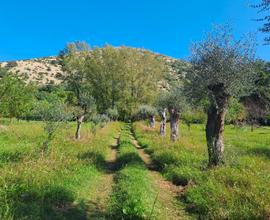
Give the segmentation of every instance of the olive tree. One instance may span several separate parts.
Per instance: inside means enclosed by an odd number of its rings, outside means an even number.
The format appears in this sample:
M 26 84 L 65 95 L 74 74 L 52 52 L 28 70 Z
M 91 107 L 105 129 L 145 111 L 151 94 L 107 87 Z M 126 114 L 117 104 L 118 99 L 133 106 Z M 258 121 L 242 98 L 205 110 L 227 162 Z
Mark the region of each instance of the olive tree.
M 56 99 L 51 101 L 50 103 L 44 100 L 39 102 L 33 110 L 34 113 L 40 115 L 42 121 L 43 119 L 44 123 L 44 127 L 43 127 L 46 134 L 46 136 L 41 148 L 42 152 L 47 153 L 49 148 L 50 143 L 51 143 L 55 136 L 57 131 L 62 124 L 67 121 L 71 118 L 67 107 L 64 103 Z
M 154 128 L 155 126 L 155 117 L 157 114 L 157 110 L 153 106 L 147 105 L 141 105 L 138 110 L 136 114 L 136 118 L 140 120 L 142 120 L 149 119 L 149 123 L 151 128 Z
M 106 110 L 106 115 L 111 119 L 109 120 L 116 121 L 117 121 L 119 116 L 119 114 L 117 108 L 110 108 Z
M 166 125 L 167 119 L 166 114 L 167 110 L 166 107 L 161 107 L 158 112 L 159 112 L 160 118 L 161 119 L 160 126 L 160 134 L 161 136 L 165 136 L 166 132 Z
M 65 78 L 64 82 L 66 83 L 67 89 L 71 91 L 76 99 L 71 99 L 71 103 L 75 105 L 76 109 L 74 112 L 77 123 L 77 126 L 75 136 L 76 139 L 80 139 L 81 135 L 80 134 L 81 129 L 81 125 L 85 119 L 86 116 L 91 113 L 91 112 L 95 107 L 95 101 L 92 96 L 92 92 L 86 76 L 87 72 L 86 63 L 89 58 L 90 54 L 90 50 L 89 46 L 85 43 L 81 42 L 77 42 L 68 44 L 66 48 L 61 52 L 60 56 L 60 60 L 65 74 Z
M 243 38 L 239 40 L 235 39 L 232 33 L 232 29 L 228 25 L 216 27 L 202 42 L 195 43 L 192 48 L 192 53 L 190 61 L 192 65 L 191 70 L 187 76 L 187 92 L 194 100 L 198 101 L 207 97 L 209 105 L 207 113 L 206 135 L 209 158 L 209 165 L 214 166 L 218 165 L 223 161 L 224 147 L 224 143 L 223 139 L 225 116 L 229 101 L 231 97 L 235 97 L 250 93 L 253 83 L 254 85 L 255 75 L 253 69 L 254 48 L 252 38 Z
M 182 86 L 179 85 L 172 88 L 168 91 L 164 91 L 164 92 L 160 94 L 157 103 L 157 105 L 161 111 L 164 117 L 161 125 L 160 134 L 164 135 L 165 132 L 164 127 L 165 129 L 164 122 L 166 125 L 166 110 L 167 108 L 170 116 L 171 141 L 175 141 L 178 139 L 179 135 L 179 121 L 181 113 L 183 112 L 186 107 L 187 106 L 185 97 Z

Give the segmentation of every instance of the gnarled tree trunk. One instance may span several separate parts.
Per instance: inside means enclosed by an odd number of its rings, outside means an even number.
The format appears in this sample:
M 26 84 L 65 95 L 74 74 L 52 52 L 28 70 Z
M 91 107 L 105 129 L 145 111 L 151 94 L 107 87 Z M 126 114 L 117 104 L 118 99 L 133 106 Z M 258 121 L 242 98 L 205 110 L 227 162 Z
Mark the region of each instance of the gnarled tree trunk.
M 169 108 L 170 117 L 170 121 L 171 135 L 171 139 L 172 141 L 176 141 L 178 139 L 179 135 L 179 123 L 180 113 L 177 109 L 171 108 L 170 110 Z
M 77 127 L 75 137 L 76 139 L 80 139 L 81 135 L 80 136 L 81 132 L 81 125 L 84 119 L 85 115 L 86 114 L 81 114 L 83 115 L 77 116 L 76 121 L 77 119 Z
M 154 128 L 155 124 L 155 118 L 152 114 L 149 119 L 150 121 L 150 127 L 153 128 Z
M 160 114 L 161 119 L 160 128 L 160 134 L 161 136 L 165 136 L 166 132 L 166 109 L 164 109 Z
M 212 87 L 208 88 L 213 92 L 214 98 L 214 102 L 210 108 L 209 106 L 208 113 L 208 117 L 206 127 L 206 136 L 208 149 L 209 161 L 209 166 L 216 166 L 222 163 L 224 158 L 224 131 L 225 117 L 229 99 L 229 95 L 228 95 L 224 92 L 224 88 L 222 84 L 220 85 L 216 85 Z

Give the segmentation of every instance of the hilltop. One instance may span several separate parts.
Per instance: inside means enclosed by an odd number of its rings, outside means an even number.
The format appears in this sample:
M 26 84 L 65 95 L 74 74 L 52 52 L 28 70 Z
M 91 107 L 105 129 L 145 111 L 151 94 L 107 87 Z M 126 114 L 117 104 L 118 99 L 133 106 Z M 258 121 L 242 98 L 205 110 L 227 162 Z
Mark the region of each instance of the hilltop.
M 0 62 L 0 67 L 8 69 L 12 73 L 16 74 L 27 82 L 34 82 L 39 85 L 54 84 L 59 84 L 63 80 L 64 74 L 60 64 L 59 63 L 58 56 L 50 56 L 48 57 L 36 58 L 32 59 L 12 61 Z M 181 75 L 185 75 L 188 64 L 187 62 L 171 57 L 165 55 L 159 54 L 152 52 L 158 57 L 162 57 L 168 66 L 170 74 L 170 79 L 166 80 L 173 80 L 177 79 Z M 139 49 L 145 51 L 145 50 Z
M 41 85 L 44 84 L 59 84 L 61 81 L 62 76 L 63 78 L 63 72 L 60 65 L 59 64 L 57 56 L 50 56 L 52 57 L 36 58 L 27 60 L 23 60 L 4 62 L 0 63 L 1 67 L 7 69 L 11 72 L 18 75 L 19 76 L 27 82 L 35 82 Z

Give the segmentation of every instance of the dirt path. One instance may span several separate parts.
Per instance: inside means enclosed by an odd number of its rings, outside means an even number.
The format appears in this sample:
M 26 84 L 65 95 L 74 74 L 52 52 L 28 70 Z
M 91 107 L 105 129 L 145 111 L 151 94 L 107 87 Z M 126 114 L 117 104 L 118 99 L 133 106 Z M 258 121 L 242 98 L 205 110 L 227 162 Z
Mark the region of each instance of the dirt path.
M 152 180 L 154 186 L 157 190 L 159 194 L 158 195 L 158 209 L 163 211 L 162 212 L 160 218 L 160 219 L 169 220 L 174 220 L 187 219 L 187 215 L 185 213 L 184 209 L 181 205 L 177 199 L 183 192 L 183 187 L 174 185 L 170 182 L 165 180 L 161 175 L 160 173 L 154 170 L 154 167 L 151 159 L 149 155 L 145 153 L 143 149 L 140 146 L 135 138 L 133 142 L 138 151 L 139 155 L 149 170 L 149 173 Z
M 102 220 L 106 219 L 106 211 L 109 198 L 109 196 L 112 190 L 113 180 L 116 164 L 117 149 L 119 138 L 115 138 L 115 142 L 111 147 L 111 152 L 107 160 L 107 164 L 106 169 L 104 174 L 99 181 L 99 183 L 96 188 L 90 201 L 87 202 L 88 215 L 88 219 L 99 220 L 104 219 Z

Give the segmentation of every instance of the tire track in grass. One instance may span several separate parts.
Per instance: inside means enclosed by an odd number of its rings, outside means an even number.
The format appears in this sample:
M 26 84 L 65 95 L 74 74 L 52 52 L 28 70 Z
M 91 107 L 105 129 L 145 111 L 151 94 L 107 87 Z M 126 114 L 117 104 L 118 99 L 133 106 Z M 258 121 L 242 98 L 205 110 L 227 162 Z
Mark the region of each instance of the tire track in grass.
M 157 193 L 152 186 L 151 178 L 148 174 L 148 171 L 140 157 L 132 142 L 131 128 L 130 124 L 125 124 L 122 129 L 119 144 L 119 150 L 117 156 L 117 163 L 118 167 L 114 182 L 113 190 L 110 199 L 110 203 L 108 213 L 109 214 L 108 219 L 116 220 L 131 219 L 141 220 L 160 219 L 156 210 L 156 197 Z
M 102 220 L 106 219 L 107 215 L 107 207 L 109 199 L 110 194 L 111 194 L 113 182 L 116 166 L 117 150 L 119 142 L 119 134 L 116 139 L 115 137 L 115 142 L 109 147 L 111 147 L 111 151 L 109 156 L 106 162 L 105 172 L 102 176 L 97 185 L 95 191 L 91 197 L 91 198 L 87 203 L 87 207 L 88 219 L 98 220 Z
M 157 203 L 159 207 L 157 208 L 161 211 L 160 215 L 161 219 L 168 220 L 173 220 L 190 219 L 190 217 L 186 214 L 184 209 L 185 209 L 177 199 L 178 197 L 182 195 L 184 188 L 180 186 L 177 186 L 166 180 L 162 177 L 160 173 L 154 170 L 154 166 L 152 161 L 149 155 L 144 152 L 144 150 L 138 143 L 138 142 L 133 135 L 133 143 L 137 150 L 140 157 L 149 171 L 149 176 L 151 177 L 154 188 L 159 192 L 157 200 L 159 202 Z

